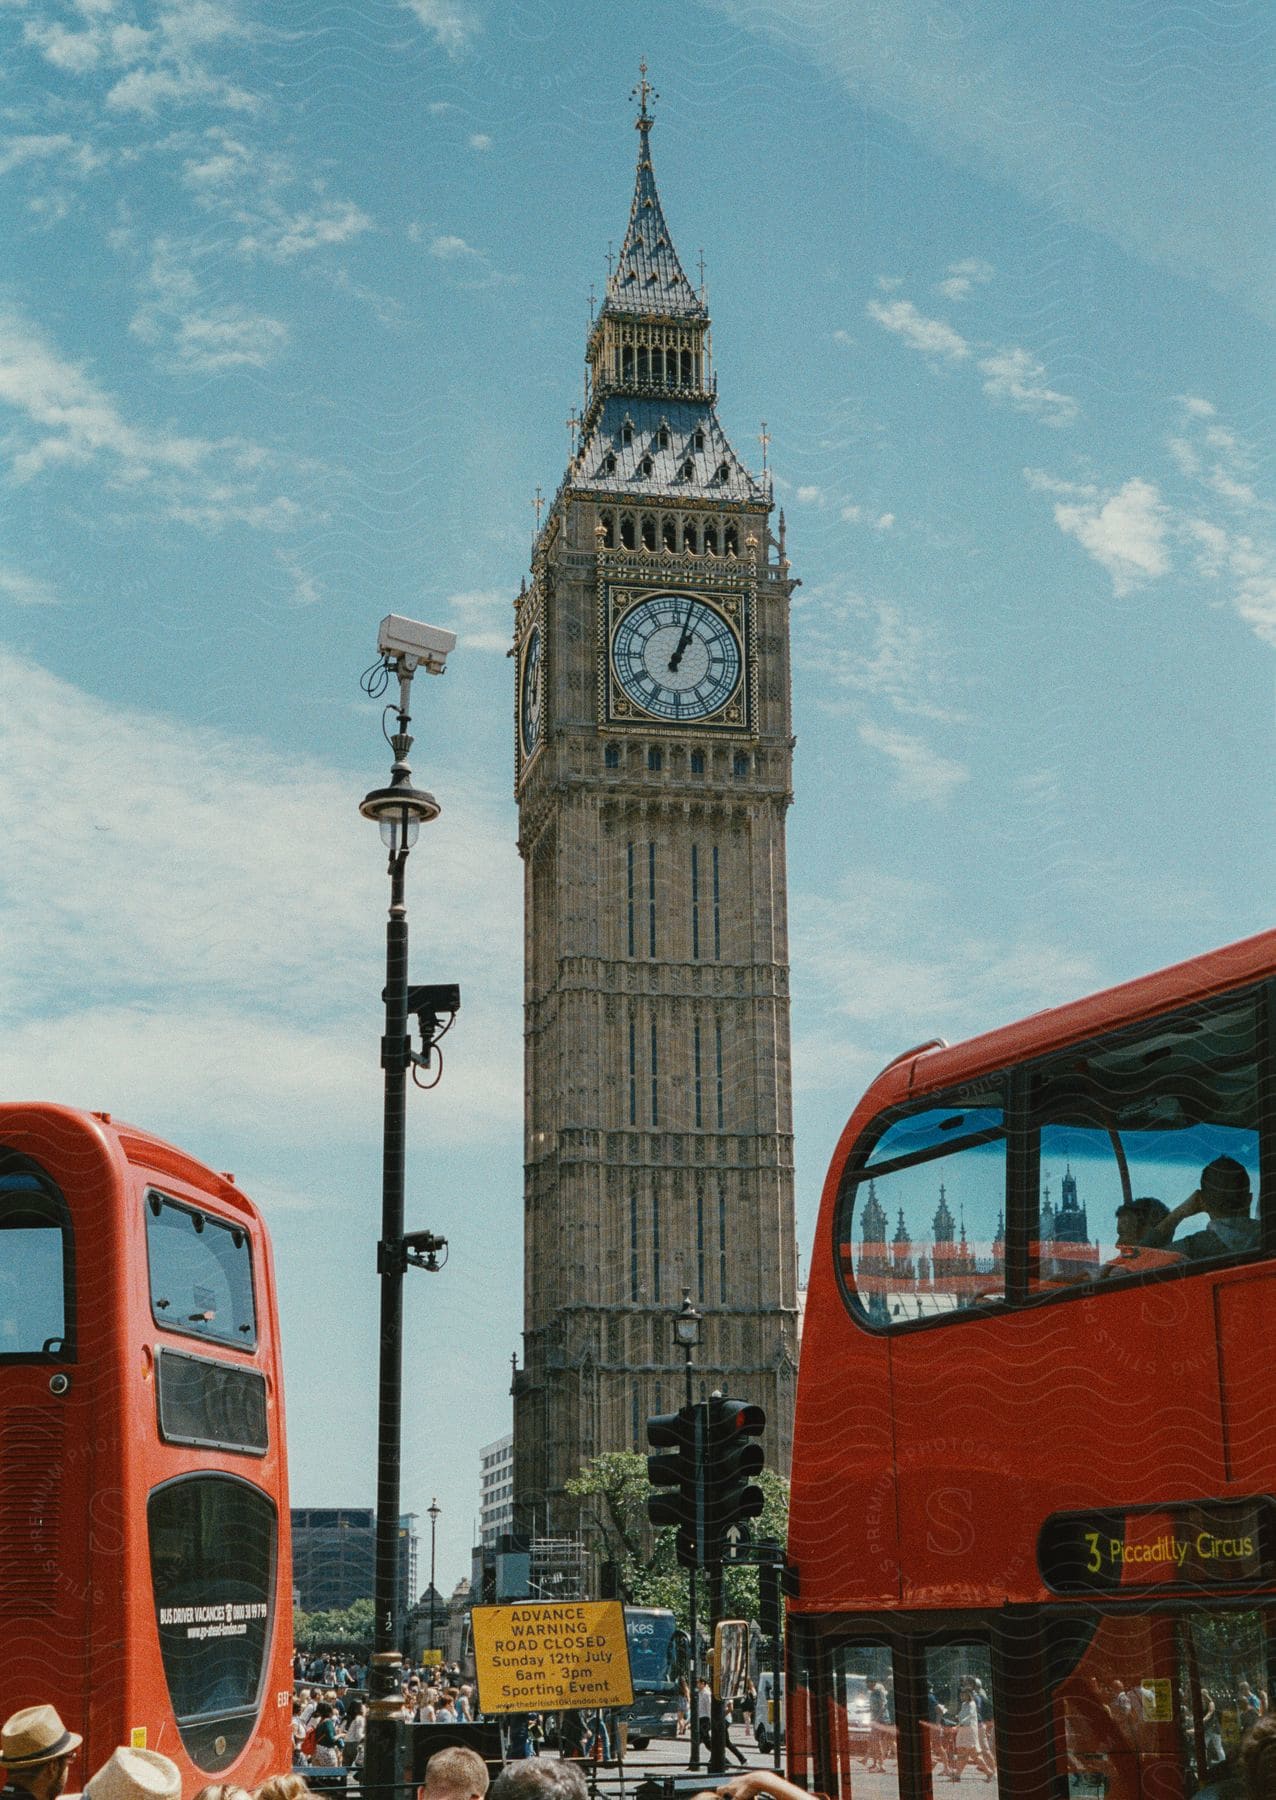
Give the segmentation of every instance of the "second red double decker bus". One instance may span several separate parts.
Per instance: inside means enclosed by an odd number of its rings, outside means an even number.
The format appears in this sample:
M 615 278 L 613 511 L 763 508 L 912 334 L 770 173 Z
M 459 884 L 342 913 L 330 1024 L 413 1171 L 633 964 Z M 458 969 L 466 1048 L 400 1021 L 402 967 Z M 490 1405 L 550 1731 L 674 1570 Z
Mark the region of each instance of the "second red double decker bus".
M 790 1612 L 789 1756 L 794 1778 L 841 1800 L 920 1800 L 966 1784 L 1032 1800 L 1225 1800 L 1235 1789 L 1238 1745 L 1273 1697 L 1270 1645 L 1276 1614 L 1276 1424 L 1271 1371 L 1276 1344 L 1275 932 L 956 1046 L 926 1045 L 887 1067 L 856 1109 L 836 1150 L 823 1195 L 806 1309 L 795 1431 L 790 1548 L 801 1582 Z

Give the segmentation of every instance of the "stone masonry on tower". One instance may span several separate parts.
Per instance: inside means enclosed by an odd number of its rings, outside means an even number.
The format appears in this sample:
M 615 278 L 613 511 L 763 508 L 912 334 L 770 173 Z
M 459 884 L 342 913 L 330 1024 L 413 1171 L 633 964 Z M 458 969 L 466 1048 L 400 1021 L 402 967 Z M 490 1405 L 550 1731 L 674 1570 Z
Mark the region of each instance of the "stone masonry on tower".
M 707 307 L 677 259 L 654 181 L 644 72 L 634 198 L 625 239 L 587 342 L 588 393 L 575 450 L 539 533 L 516 614 L 516 786 L 525 874 L 525 1319 L 523 1368 L 515 1374 L 515 1525 L 534 1536 L 573 1530 L 577 1515 L 563 1485 L 599 1452 L 642 1449 L 646 1416 L 682 1404 L 684 1372 L 671 1324 L 686 1289 L 704 1318 L 695 1381 L 765 1406 L 767 1466 L 788 1472 L 797 1351 L 785 844 L 791 777 L 788 560 L 769 529 L 772 495 L 739 461 L 717 420 Z

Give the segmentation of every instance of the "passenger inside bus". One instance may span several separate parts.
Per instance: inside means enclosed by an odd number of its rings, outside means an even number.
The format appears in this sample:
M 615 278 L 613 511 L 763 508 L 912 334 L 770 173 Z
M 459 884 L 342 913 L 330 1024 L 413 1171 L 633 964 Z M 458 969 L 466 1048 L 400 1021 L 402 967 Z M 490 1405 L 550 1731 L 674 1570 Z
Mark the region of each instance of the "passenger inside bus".
M 1242 1164 L 1230 1156 L 1219 1156 L 1203 1168 L 1199 1187 L 1152 1229 L 1145 1241 L 1151 1248 L 1172 1244 L 1174 1249 L 1194 1261 L 1233 1256 L 1260 1246 L 1259 1222 L 1249 1216 L 1252 1197 L 1249 1175 Z M 1209 1221 L 1204 1228 L 1177 1239 L 1174 1235 L 1180 1224 L 1203 1213 Z
M 1141 1196 L 1118 1206 L 1116 1213 L 1115 1257 L 1100 1270 L 1100 1279 L 1130 1276 L 1180 1263 L 1185 1259 L 1179 1250 L 1154 1247 L 1152 1233 L 1169 1217 L 1169 1210 L 1161 1200 L 1152 1196 Z

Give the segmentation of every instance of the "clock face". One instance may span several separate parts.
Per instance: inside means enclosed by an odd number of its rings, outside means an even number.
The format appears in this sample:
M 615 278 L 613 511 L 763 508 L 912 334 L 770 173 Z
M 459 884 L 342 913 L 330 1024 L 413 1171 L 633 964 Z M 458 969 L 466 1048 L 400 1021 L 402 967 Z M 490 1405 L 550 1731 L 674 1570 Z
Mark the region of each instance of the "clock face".
M 653 717 L 672 722 L 699 720 L 720 711 L 740 685 L 743 663 L 740 641 L 729 621 L 705 598 L 684 592 L 646 595 L 626 612 L 614 632 L 612 652 L 616 680 L 631 701 Z
M 525 759 L 531 756 L 537 744 L 540 730 L 542 703 L 542 670 L 540 625 L 535 625 L 532 630 L 524 648 L 520 685 L 519 722 L 522 754 Z

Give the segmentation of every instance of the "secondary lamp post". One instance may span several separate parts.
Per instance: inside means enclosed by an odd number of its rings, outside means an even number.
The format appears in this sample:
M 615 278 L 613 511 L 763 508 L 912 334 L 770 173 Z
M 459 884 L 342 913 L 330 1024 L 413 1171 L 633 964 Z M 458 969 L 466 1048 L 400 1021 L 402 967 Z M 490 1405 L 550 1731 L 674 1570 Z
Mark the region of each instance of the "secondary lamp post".
M 377 1800 L 391 1800 L 397 1771 L 395 1716 L 401 1710 L 398 1576 L 399 1562 L 402 1395 L 402 1280 L 408 1264 L 437 1268 L 436 1253 L 445 1243 L 429 1233 L 404 1234 L 406 1084 L 409 1068 L 422 1059 L 413 1055 L 409 1036 L 408 927 L 405 897 L 405 866 L 421 825 L 438 818 L 441 808 L 432 795 L 413 786 L 407 756 L 413 741 L 409 732 L 411 680 L 419 666 L 441 675 L 455 635 L 392 615 L 382 622 L 378 642 L 380 658 L 364 681 L 369 692 L 382 692 L 392 675 L 398 681 L 397 728 L 386 734 L 394 755 L 389 785 L 369 792 L 358 807 L 361 815 L 376 822 L 387 851 L 391 892 L 386 935 L 385 1025 L 381 1048 L 384 1088 L 382 1160 L 382 1226 L 377 1258 L 380 1287 L 380 1348 L 378 1398 L 378 1460 L 374 1590 L 375 1615 L 363 1791 Z
M 689 1714 L 691 1741 L 689 1770 L 700 1770 L 698 1621 L 697 1616 L 697 1567 L 693 1564 L 689 1570 L 690 1701 Z M 683 1349 L 685 1376 L 685 1402 L 688 1409 L 694 1406 L 692 1372 L 693 1352 L 701 1343 L 701 1316 L 692 1303 L 689 1289 L 684 1289 L 681 1308 L 674 1318 L 674 1340 Z M 702 1478 L 702 1470 L 697 1470 L 698 1484 Z
M 438 1505 L 437 1498 L 433 1498 L 427 1512 L 430 1522 L 430 1608 L 429 1641 L 431 1652 L 436 1649 L 435 1626 L 436 1596 L 435 1577 L 436 1524 L 441 1511 Z

